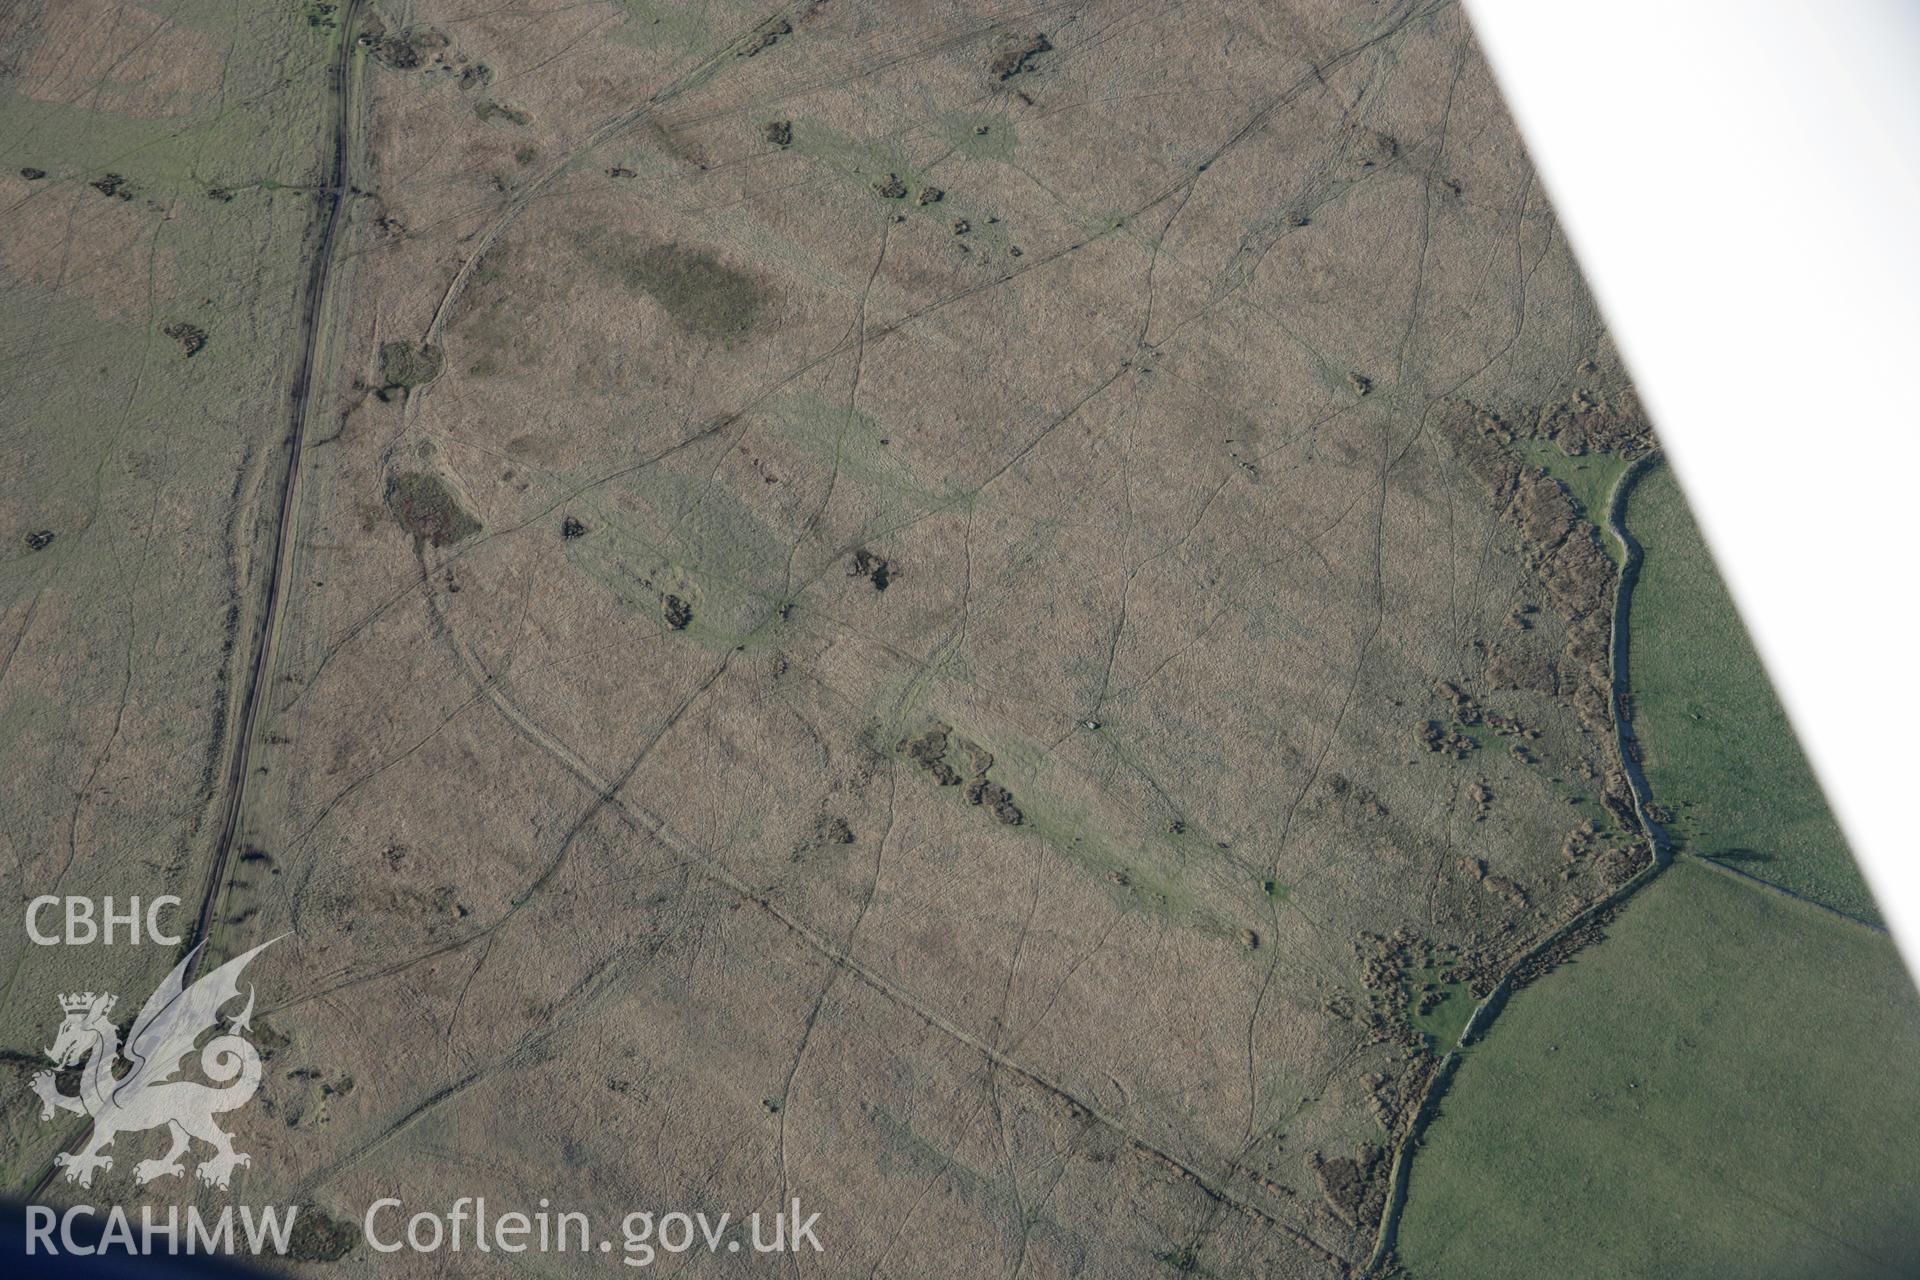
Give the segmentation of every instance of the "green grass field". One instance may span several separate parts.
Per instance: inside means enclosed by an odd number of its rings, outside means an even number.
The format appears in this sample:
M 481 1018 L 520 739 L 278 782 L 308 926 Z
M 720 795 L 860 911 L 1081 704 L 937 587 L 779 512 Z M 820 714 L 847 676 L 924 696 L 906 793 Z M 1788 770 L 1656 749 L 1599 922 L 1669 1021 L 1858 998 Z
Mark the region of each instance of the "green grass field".
M 1920 1252 L 1920 1076 L 1920 1006 L 1889 941 L 1870 931 L 1683 858 L 1630 904 L 1603 943 L 1516 996 L 1481 1047 L 1469 1051 L 1415 1161 L 1399 1241 L 1400 1257 L 1415 1280 L 1517 1277 L 1892 1277 L 1913 1275 Z
M 1661 464 L 1643 478 L 1629 499 L 1626 524 L 1644 548 L 1645 560 L 1631 608 L 1631 670 L 1636 728 L 1645 751 L 1645 769 L 1655 800 L 1675 812 L 1672 832 L 1679 846 L 1864 919 L 1878 920 L 1869 894 L 1696 527 L 1671 470 Z

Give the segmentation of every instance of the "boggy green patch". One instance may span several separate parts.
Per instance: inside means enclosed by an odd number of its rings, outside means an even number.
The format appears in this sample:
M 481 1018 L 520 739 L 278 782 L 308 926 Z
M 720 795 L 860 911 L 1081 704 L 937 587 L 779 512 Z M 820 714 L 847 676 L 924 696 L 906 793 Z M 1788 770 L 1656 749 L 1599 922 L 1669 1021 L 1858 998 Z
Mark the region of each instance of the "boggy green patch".
M 465 509 L 452 489 L 436 475 L 424 471 L 398 474 L 389 480 L 386 497 L 396 519 L 417 541 L 424 541 L 438 547 L 456 543 L 478 531 L 481 523 Z
M 764 311 L 769 296 L 763 286 L 750 275 L 727 265 L 711 251 L 670 243 L 643 245 L 601 234 L 583 240 L 582 249 L 588 257 L 615 273 L 628 287 L 644 292 L 666 311 L 675 325 L 683 331 L 730 348 L 744 340 Z

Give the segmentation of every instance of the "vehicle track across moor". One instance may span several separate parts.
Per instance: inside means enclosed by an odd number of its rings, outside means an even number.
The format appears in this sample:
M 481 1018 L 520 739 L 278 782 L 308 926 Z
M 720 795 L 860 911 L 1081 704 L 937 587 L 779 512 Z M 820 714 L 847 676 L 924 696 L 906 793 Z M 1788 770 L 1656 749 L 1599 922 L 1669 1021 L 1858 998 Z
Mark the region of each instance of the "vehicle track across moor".
M 355 29 L 365 0 L 346 0 L 340 11 L 334 55 L 328 65 L 326 89 L 332 110 L 327 170 L 315 190 L 318 202 L 318 232 L 299 302 L 296 361 L 286 409 L 285 466 L 280 476 L 271 555 L 254 632 L 254 643 L 230 743 L 220 821 L 188 945 L 192 952 L 184 978 L 190 982 L 205 952 L 234 850 L 240 839 L 260 709 L 270 686 L 296 542 L 301 470 L 318 378 L 332 268 L 345 224 L 356 106 L 353 91 L 357 70 Z M 50 1160 L 26 1194 L 29 1200 L 40 1199 L 59 1167 Z M 89 1121 L 60 1150 L 71 1151 L 85 1140 L 92 1127 Z

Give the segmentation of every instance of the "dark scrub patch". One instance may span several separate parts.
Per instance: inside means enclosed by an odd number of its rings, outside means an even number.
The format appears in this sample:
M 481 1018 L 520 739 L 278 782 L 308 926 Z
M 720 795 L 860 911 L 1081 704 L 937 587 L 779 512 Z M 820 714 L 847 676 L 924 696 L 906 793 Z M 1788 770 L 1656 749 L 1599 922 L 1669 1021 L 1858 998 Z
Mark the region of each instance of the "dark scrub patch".
M 392 478 L 388 483 L 387 500 L 397 521 L 418 541 L 428 542 L 437 547 L 456 543 L 478 531 L 481 524 L 462 507 L 455 493 L 437 476 L 427 473 L 405 473 Z

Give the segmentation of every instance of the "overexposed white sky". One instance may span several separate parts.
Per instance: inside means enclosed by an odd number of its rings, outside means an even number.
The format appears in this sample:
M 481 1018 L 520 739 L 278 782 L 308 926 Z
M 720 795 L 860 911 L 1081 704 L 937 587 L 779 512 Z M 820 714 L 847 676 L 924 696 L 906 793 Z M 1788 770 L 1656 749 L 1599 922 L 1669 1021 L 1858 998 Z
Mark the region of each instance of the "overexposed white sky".
M 1920 403 L 1908 374 L 1920 370 L 1920 6 L 1887 0 L 1616 0 L 1578 7 L 1539 0 L 1466 0 L 1480 39 L 1723 571 L 1911 968 L 1920 960 L 1920 783 L 1911 776 L 1920 747 L 1920 609 L 1915 606 L 1916 481 L 1920 481 Z

